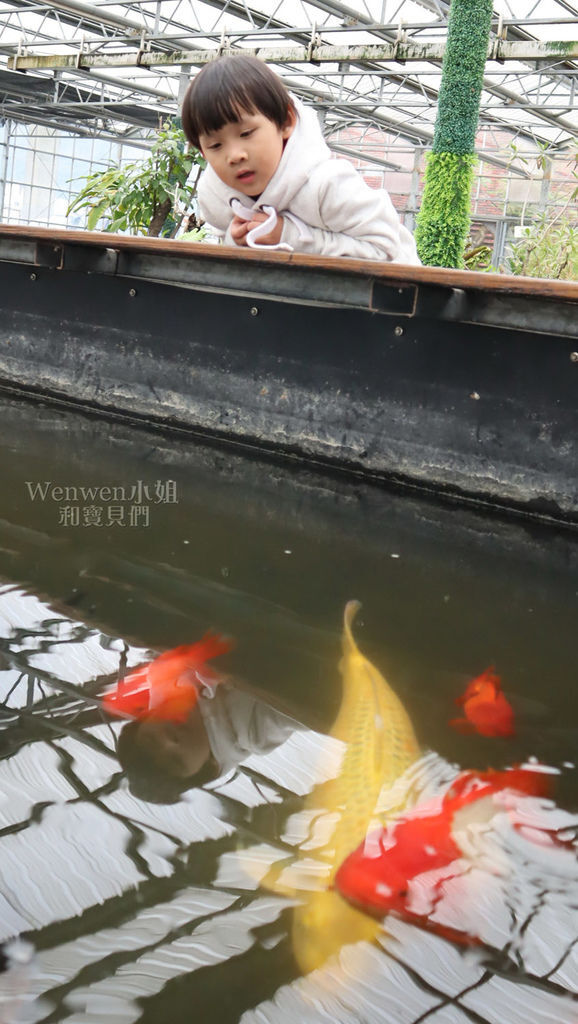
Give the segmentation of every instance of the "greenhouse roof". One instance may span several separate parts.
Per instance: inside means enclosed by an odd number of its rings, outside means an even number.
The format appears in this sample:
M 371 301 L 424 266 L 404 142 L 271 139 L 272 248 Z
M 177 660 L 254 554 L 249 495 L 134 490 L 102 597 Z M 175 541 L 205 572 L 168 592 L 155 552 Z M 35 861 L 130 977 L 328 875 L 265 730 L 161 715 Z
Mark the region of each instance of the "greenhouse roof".
M 431 145 L 450 5 L 442 0 L 361 0 L 347 4 L 332 0 L 135 0 L 131 3 L 16 0 L 0 2 L 0 116 L 14 121 L 33 123 L 79 134 L 143 143 L 163 120 L 175 114 L 191 73 L 217 53 L 240 49 L 257 52 L 277 69 L 291 90 L 322 112 L 328 139 L 343 128 L 356 127 L 361 151 L 365 131 L 378 127 L 409 149 Z M 512 141 L 525 153 L 546 149 L 550 155 L 572 154 L 578 133 L 578 111 L 575 98 L 578 67 L 578 0 L 496 0 L 482 98 L 480 124 L 495 136 L 491 151 L 507 155 L 511 169 L 525 175 L 523 159 L 512 159 Z

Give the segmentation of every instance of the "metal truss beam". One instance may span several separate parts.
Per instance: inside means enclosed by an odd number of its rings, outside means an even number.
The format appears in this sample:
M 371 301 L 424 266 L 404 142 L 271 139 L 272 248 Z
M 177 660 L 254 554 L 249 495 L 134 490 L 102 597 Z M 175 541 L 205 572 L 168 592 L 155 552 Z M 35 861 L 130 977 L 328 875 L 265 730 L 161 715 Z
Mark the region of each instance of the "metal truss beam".
M 400 0 L 396 7 L 370 0 L 301 0 L 298 26 L 293 19 L 294 7 L 283 0 L 183 0 L 179 3 L 144 0 L 94 3 L 77 0 L 0 0 L 0 66 L 12 68 L 0 85 L 0 113 L 18 120 L 59 123 L 57 128 L 102 137 L 103 127 L 122 141 L 130 123 L 146 146 L 151 116 L 174 113 L 190 68 L 202 66 L 220 53 L 252 53 L 277 66 L 288 86 L 314 106 L 329 113 L 327 128 L 333 133 L 352 119 L 361 125 L 374 125 L 413 146 L 429 147 L 433 136 L 433 118 L 447 31 L 448 0 Z M 532 17 L 544 13 L 527 0 L 526 18 L 494 16 L 494 37 L 489 46 L 480 123 L 516 137 L 549 144 L 549 152 L 569 146 L 578 135 L 574 95 L 578 41 L 542 42 L 533 37 L 538 25 L 560 25 L 560 35 L 576 20 L 576 4 L 570 0 L 554 0 L 546 13 L 562 17 Z M 514 174 L 528 175 L 499 156 L 479 155 Z M 351 149 L 347 154 L 386 167 L 362 152 Z M 422 21 L 416 15 L 415 1 L 427 12 Z M 29 91 L 36 103 L 25 106 Z M 138 69 L 132 74 L 122 74 L 122 69 Z
M 31 3 L 27 0 L 15 0 L 14 6 L 33 13 L 45 12 L 52 13 L 59 13 L 65 16 L 69 24 L 76 25 L 80 20 L 86 28 L 90 27 L 94 31 L 101 32 L 106 28 L 130 30 L 139 36 L 142 31 L 146 29 L 146 24 L 124 16 L 114 14 L 105 7 L 87 4 L 73 0 L 59 0 L 55 2 L 44 0 L 42 4 Z
M 366 151 L 361 158 L 359 152 L 347 147 L 334 143 L 329 139 L 324 140 L 332 151 L 355 159 L 361 159 L 364 161 L 383 168 L 395 171 L 404 171 L 407 169 L 399 164 L 376 157 L 372 156 Z
M 256 56 L 268 63 L 285 64 L 306 64 L 366 62 L 370 61 L 399 63 L 412 62 L 443 62 L 446 47 L 445 42 L 404 42 L 350 46 L 329 45 L 315 46 L 244 48 L 242 52 Z M 201 66 L 215 59 L 216 54 L 240 54 L 238 49 L 223 48 L 219 50 L 175 50 L 171 52 L 147 50 L 113 52 L 91 52 L 80 47 L 75 54 L 16 54 L 8 59 L 8 67 L 13 70 L 113 67 L 147 67 L 182 65 Z M 556 41 L 540 42 L 535 40 L 511 41 L 496 39 L 489 44 L 487 60 L 500 61 L 544 61 L 553 62 L 578 59 L 578 41 Z
M 293 92 L 304 97 L 315 107 L 328 107 L 334 115 L 350 122 L 352 117 L 369 122 L 389 133 L 393 133 L 410 142 L 415 146 L 430 146 L 433 140 L 433 129 L 422 126 L 415 126 L 409 118 L 403 121 L 386 116 L 382 110 L 374 109 L 355 103 L 345 103 L 333 100 L 329 96 L 325 99 L 319 95 L 319 90 L 304 86 L 290 80 L 286 80 Z M 531 174 L 523 168 L 515 168 L 503 159 L 483 153 L 478 155 L 482 161 L 511 171 L 514 176 L 530 178 Z M 364 154 L 358 153 L 358 158 L 365 159 Z M 331 130 L 337 130 L 340 124 L 336 124 Z

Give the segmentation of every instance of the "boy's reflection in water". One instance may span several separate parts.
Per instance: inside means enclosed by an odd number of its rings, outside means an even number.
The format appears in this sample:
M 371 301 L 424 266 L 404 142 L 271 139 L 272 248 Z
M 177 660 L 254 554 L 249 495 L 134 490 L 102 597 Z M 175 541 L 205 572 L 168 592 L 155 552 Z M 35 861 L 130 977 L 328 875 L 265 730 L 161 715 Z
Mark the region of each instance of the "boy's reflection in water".
M 287 714 L 271 706 L 266 696 L 243 689 L 229 681 L 206 681 L 197 672 L 199 697 L 184 721 L 172 721 L 148 716 L 124 725 L 118 738 L 117 756 L 127 775 L 131 792 L 138 797 L 152 802 L 171 803 L 177 801 L 181 793 L 192 786 L 199 786 L 228 774 L 250 755 L 267 753 L 283 743 L 294 731 L 306 727 Z

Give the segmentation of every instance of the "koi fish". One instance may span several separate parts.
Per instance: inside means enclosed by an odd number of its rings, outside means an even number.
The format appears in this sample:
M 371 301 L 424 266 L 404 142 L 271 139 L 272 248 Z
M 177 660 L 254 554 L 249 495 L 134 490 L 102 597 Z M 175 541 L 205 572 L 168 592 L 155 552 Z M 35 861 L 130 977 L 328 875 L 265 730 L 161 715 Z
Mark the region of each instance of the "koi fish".
M 366 835 L 374 816 L 378 797 L 384 785 L 390 787 L 421 754 L 410 719 L 401 702 L 379 671 L 358 649 L 352 633 L 352 623 L 361 604 L 351 600 L 345 607 L 340 670 L 343 683 L 342 702 L 337 716 L 329 735 L 342 741 L 346 749 L 338 776 L 317 787 L 306 800 L 304 813 L 325 821 L 332 834 L 310 852 L 326 869 L 319 889 L 306 891 L 283 885 L 280 875 L 275 876 L 275 867 L 259 882 L 263 887 L 299 898 L 300 902 L 294 909 L 292 927 L 292 947 L 295 958 L 304 974 L 319 967 L 345 944 L 362 940 L 372 941 L 379 932 L 379 923 L 344 901 L 333 885 L 335 873 L 343 861 Z M 251 873 L 251 866 L 245 857 L 245 867 Z
M 494 737 L 508 737 L 514 735 L 514 711 L 502 691 L 500 677 L 490 667 L 468 684 L 463 695 L 456 699 L 456 703 L 463 706 L 465 717 L 453 719 L 448 723 L 462 733 L 478 732 L 481 736 Z
M 462 772 L 444 794 L 415 807 L 396 822 L 371 834 L 342 864 L 335 876 L 335 886 L 344 898 L 367 913 L 381 918 L 391 912 L 423 928 L 432 930 L 446 938 L 462 944 L 476 943 L 477 937 L 430 919 L 440 898 L 443 883 L 464 872 L 459 862 L 465 857 L 459 842 L 459 833 L 473 823 L 480 824 L 488 822 L 505 805 L 494 799 L 505 792 L 543 797 L 550 792 L 551 776 L 541 770 L 528 768 L 515 768 L 506 771 Z
M 179 646 L 163 653 L 151 662 L 128 673 L 114 688 L 103 696 L 102 707 L 111 714 L 137 719 L 150 718 L 180 722 L 184 721 L 198 700 L 198 688 L 200 681 L 197 673 L 202 669 L 204 679 L 208 676 L 212 682 L 218 683 L 221 678 L 206 665 L 207 661 L 231 649 L 232 641 L 227 638 L 207 632 L 201 640 L 193 644 Z

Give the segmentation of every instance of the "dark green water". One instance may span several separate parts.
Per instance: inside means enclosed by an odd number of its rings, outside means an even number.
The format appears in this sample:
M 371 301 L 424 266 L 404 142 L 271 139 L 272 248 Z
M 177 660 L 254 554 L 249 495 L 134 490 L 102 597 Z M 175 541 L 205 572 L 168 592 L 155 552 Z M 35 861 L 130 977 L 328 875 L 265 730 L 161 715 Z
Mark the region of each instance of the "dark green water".
M 273 892 L 241 889 L 230 872 L 237 846 L 282 840 L 288 815 L 299 811 L 307 787 L 296 779 L 329 729 L 339 705 L 340 631 L 345 602 L 362 601 L 356 640 L 404 701 L 423 749 L 459 768 L 500 768 L 533 757 L 560 770 L 555 802 L 574 823 L 578 812 L 576 650 L 578 589 L 576 533 L 454 507 L 224 450 L 5 398 L 0 407 L 0 551 L 1 733 L 0 790 L 1 940 L 22 935 L 36 950 L 19 981 L 4 973 L 0 995 L 18 1000 L 15 1021 L 209 1021 L 217 1024 L 312 1021 L 460 1024 L 469 1021 L 577 1021 L 578 1004 L 567 1002 L 578 983 L 578 869 L 565 864 L 530 869 L 521 854 L 492 903 L 476 892 L 487 959 L 402 922 L 392 922 L 381 945 L 347 947 L 338 965 L 300 979 L 289 940 L 291 905 Z M 132 793 L 114 752 L 119 727 L 102 717 L 95 695 L 124 668 L 154 651 L 192 642 L 210 628 L 236 638 L 221 666 L 274 709 L 284 708 L 307 727 L 281 771 L 263 752 L 226 787 L 189 787 L 171 804 Z M 460 735 L 447 725 L 466 682 L 493 663 L 516 713 L 516 737 L 506 740 Z M 494 891 L 491 870 L 482 891 Z

